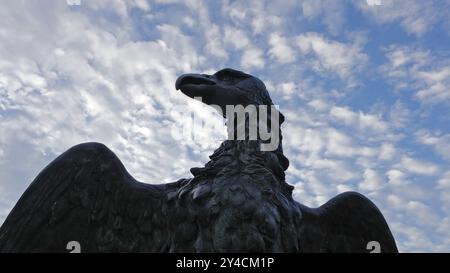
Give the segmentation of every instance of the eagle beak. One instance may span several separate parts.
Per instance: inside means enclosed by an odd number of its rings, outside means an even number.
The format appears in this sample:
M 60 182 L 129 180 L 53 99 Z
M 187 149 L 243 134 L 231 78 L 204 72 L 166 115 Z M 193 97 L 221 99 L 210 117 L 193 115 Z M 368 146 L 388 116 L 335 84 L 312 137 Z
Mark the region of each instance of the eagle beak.
M 183 86 L 186 85 L 216 85 L 215 81 L 211 80 L 210 77 L 211 76 L 199 74 L 182 74 L 176 81 L 175 86 L 176 90 L 180 90 L 183 91 Z
M 240 91 L 232 85 L 227 85 L 217 79 L 213 76 L 202 74 L 184 74 L 177 79 L 174 87 L 185 95 L 191 98 L 201 98 L 202 102 L 208 105 L 216 105 L 222 108 L 223 116 L 227 105 L 231 105 L 246 104 L 246 99 Z

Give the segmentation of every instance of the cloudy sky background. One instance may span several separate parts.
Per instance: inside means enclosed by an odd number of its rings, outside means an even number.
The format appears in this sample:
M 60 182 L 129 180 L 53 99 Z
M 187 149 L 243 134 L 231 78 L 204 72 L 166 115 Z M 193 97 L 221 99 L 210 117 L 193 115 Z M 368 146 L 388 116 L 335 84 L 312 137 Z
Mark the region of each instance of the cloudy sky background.
M 209 1 L 81 0 L 80 5 L 67 5 L 77 0 L 32 1 L 10 0 L 0 2 L 0 222 L 4 220 L 15 203 L 32 180 L 50 161 L 70 147 L 81 142 L 96 141 L 104 143 L 117 154 L 134 177 L 148 183 L 163 183 L 190 176 L 189 168 L 203 165 L 225 135 L 223 121 L 220 117 L 209 118 L 207 107 L 182 95 L 173 88 L 176 77 L 185 72 L 213 72 L 224 67 L 230 67 L 256 75 L 265 82 L 273 99 L 286 117 L 283 129 L 285 153 L 292 163 L 287 172 L 287 181 L 295 186 L 295 200 L 310 206 L 319 206 L 340 192 L 354 190 L 363 193 L 375 202 L 387 219 L 401 251 L 450 251 L 450 47 L 450 1 L 397 1 L 379 0 L 382 5 L 368 5 L 366 0 Z M 179 115 L 173 109 L 179 105 L 185 106 L 219 128 L 201 130 L 198 138 L 179 141 L 172 132 Z

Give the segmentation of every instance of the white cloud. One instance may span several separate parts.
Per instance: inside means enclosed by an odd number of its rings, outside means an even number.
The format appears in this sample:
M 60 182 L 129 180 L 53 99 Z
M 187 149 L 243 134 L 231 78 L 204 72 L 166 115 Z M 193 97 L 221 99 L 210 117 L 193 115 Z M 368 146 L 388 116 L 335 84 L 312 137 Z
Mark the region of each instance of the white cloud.
M 249 40 L 246 34 L 243 30 L 232 27 L 225 27 L 224 34 L 224 38 L 225 42 L 231 44 L 234 48 L 239 49 L 245 48 L 249 43 Z
M 135 0 L 133 1 L 135 6 L 147 12 L 151 10 L 151 7 L 148 1 L 146 0 Z
M 269 44 L 270 46 L 269 55 L 276 60 L 281 63 L 290 63 L 294 61 L 295 61 L 295 56 L 296 58 L 295 52 L 290 46 L 286 38 L 282 36 L 278 33 L 272 33 L 269 37 Z
M 445 13 L 446 5 L 444 2 L 440 3 L 429 1 L 411 0 L 407 1 L 389 0 L 381 0 L 381 5 L 374 6 L 366 4 L 366 1 L 361 1 L 355 0 L 354 3 L 361 11 L 375 20 L 379 24 L 395 23 L 399 22 L 402 28 L 403 28 L 409 33 L 418 36 L 422 36 L 436 24 L 445 22 L 446 18 Z
M 378 133 L 385 132 L 388 128 L 388 126 L 379 116 L 371 114 L 367 114 L 360 112 L 354 112 L 346 107 L 333 106 L 330 111 L 330 116 L 336 120 L 342 122 L 347 125 L 354 126 L 362 130 L 371 130 Z
M 379 151 L 379 159 L 384 160 L 389 160 L 393 159 L 396 154 L 396 150 L 395 146 L 391 143 L 382 143 L 382 144 Z
M 449 160 L 450 160 L 450 134 L 444 134 L 434 133 L 434 134 L 426 130 L 420 130 L 414 134 L 418 142 L 425 145 L 432 147 L 434 151 L 444 159 Z
M 423 80 L 427 85 L 420 89 L 416 92 L 416 97 L 420 100 L 428 102 L 434 102 L 445 101 L 450 99 L 450 92 L 449 88 L 450 84 L 450 66 L 445 66 L 447 67 L 442 67 L 435 70 L 427 71 L 417 71 L 417 75 L 419 79 Z
M 439 222 L 439 217 L 434 213 L 430 207 L 420 202 L 416 201 L 409 201 L 406 205 L 408 213 L 414 217 L 421 225 L 430 226 L 436 226 Z
M 436 187 L 436 191 L 437 189 L 440 193 L 440 199 L 442 203 L 443 209 L 447 214 L 450 213 L 450 171 L 446 171 L 441 177 L 438 181 Z
M 404 127 L 409 123 L 412 117 L 412 113 L 411 112 L 405 104 L 398 100 L 393 104 L 389 112 L 389 122 L 394 126 L 399 128 Z
M 405 173 L 399 170 L 395 169 L 391 169 L 386 173 L 388 178 L 388 183 L 394 186 L 400 186 L 404 185 L 408 183 L 407 176 Z
M 433 175 L 437 174 L 439 170 L 438 166 L 432 163 L 420 160 L 414 159 L 410 157 L 406 156 L 403 156 L 399 164 L 400 167 L 409 172 L 412 173 L 420 175 Z
M 337 191 L 340 193 L 350 191 L 354 191 L 354 187 L 353 189 L 352 185 L 344 184 L 340 184 L 336 186 Z
M 330 113 L 331 117 L 336 119 L 344 123 L 344 124 L 349 125 L 356 124 L 358 121 L 358 114 L 345 107 L 339 107 L 335 106 L 331 108 Z
M 290 81 L 288 82 L 281 83 L 275 87 L 273 88 L 277 91 L 275 92 L 282 94 L 282 99 L 287 100 L 292 99 L 296 94 L 297 96 L 299 92 L 298 87 L 295 82 Z
M 223 1 L 221 5 L 222 7 L 222 13 L 235 23 L 241 25 L 245 25 L 250 29 L 253 34 L 258 35 L 276 30 L 282 26 L 284 20 L 283 19 L 285 12 L 295 5 L 296 3 L 292 1 L 284 1 L 283 3 L 271 1 L 250 0 L 248 1 Z
M 246 69 L 249 69 L 254 68 L 259 69 L 263 67 L 265 63 L 264 61 L 262 49 L 261 51 L 259 48 L 253 47 L 255 48 L 249 48 L 245 50 L 242 56 L 241 61 L 241 66 Z
M 363 182 L 359 184 L 359 188 L 364 191 L 373 191 L 377 190 L 384 185 L 384 180 L 379 173 L 375 170 L 370 169 L 366 169 L 363 174 L 363 178 L 364 178 Z
M 296 43 L 302 54 L 305 57 L 310 61 L 313 69 L 318 72 L 326 72 L 338 76 L 343 79 L 351 79 L 353 74 L 359 71 L 367 63 L 368 59 L 367 55 L 362 50 L 359 44 L 346 44 L 336 41 L 330 40 L 317 33 L 309 32 L 299 35 L 296 39 Z
M 342 132 L 331 128 L 326 131 L 327 143 L 327 148 L 326 153 L 332 155 L 343 157 L 354 156 L 355 152 L 354 146 L 351 138 Z
M 386 198 L 387 202 L 391 207 L 396 208 L 402 207 L 404 202 L 403 201 L 398 195 L 389 194 Z
M 450 171 L 448 172 L 446 172 L 443 176 L 438 182 L 438 189 L 446 189 L 450 190 Z
M 226 59 L 229 57 L 224 45 L 223 38 L 223 34 L 221 30 L 220 26 L 211 21 L 208 6 L 202 1 L 186 1 L 185 3 L 188 8 L 195 14 L 197 23 L 197 27 L 201 27 L 200 28 L 204 34 L 204 39 L 205 43 L 204 48 L 207 53 L 219 59 Z
M 303 16 L 309 20 L 317 19 L 327 27 L 330 32 L 334 34 L 338 34 L 342 29 L 344 25 L 345 21 L 344 7 L 343 3 L 337 1 L 329 0 L 305 0 L 301 2 L 301 8 Z
M 391 228 L 397 231 L 397 240 L 398 247 L 400 252 L 422 252 L 422 248 L 430 249 L 430 250 L 434 249 L 436 245 L 425 232 L 422 227 L 419 227 L 399 222 L 395 222 L 390 224 Z
M 313 99 L 307 104 L 310 106 L 319 111 L 323 111 L 327 109 L 329 106 L 327 102 L 323 100 L 319 99 Z
M 385 50 L 389 62 L 381 67 L 381 71 L 386 78 L 394 85 L 397 90 L 415 90 L 414 98 L 424 103 L 431 104 L 446 102 L 450 101 L 450 63 L 447 58 L 443 58 L 432 55 L 429 51 L 425 51 L 405 46 L 392 45 Z

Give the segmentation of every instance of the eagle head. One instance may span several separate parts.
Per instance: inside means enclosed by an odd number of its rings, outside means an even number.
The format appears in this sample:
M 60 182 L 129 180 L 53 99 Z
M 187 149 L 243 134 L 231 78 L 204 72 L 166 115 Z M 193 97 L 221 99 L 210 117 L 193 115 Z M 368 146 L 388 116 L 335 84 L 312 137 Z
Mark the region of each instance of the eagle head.
M 259 79 L 253 76 L 240 71 L 229 68 L 225 68 L 211 75 L 203 74 L 182 74 L 176 81 L 175 88 L 191 98 L 201 97 L 203 103 L 210 105 L 216 105 L 221 108 L 223 116 L 226 118 L 226 105 L 243 105 L 244 107 L 250 105 L 274 105 L 264 83 Z M 280 112 L 280 123 L 284 122 L 284 117 Z

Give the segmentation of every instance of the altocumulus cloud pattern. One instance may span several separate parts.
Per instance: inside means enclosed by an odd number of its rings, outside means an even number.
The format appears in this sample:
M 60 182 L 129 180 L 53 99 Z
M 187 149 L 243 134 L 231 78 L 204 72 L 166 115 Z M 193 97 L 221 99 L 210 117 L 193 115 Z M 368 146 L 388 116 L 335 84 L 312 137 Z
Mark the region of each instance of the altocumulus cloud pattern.
M 177 118 L 172 109 L 178 105 L 187 105 L 209 124 L 223 123 L 221 116 L 211 120 L 207 106 L 179 95 L 173 85 L 178 74 L 195 71 L 209 73 L 225 66 L 246 71 L 262 79 L 287 119 L 283 125 L 285 153 L 291 162 L 286 180 L 295 186 L 294 195 L 299 202 L 311 206 L 318 206 L 337 194 L 349 190 L 359 191 L 373 200 L 384 214 L 401 251 L 450 251 L 450 118 L 448 114 L 450 99 L 450 1 L 324 0 L 290 1 L 184 1 L 105 0 L 85 1 L 12 1 L 2 1 L 0 14 L 0 224 L 4 220 L 12 207 L 37 173 L 58 155 L 77 143 L 91 141 L 103 142 L 119 156 L 134 177 L 147 182 L 169 182 L 182 177 L 190 177 L 189 168 L 201 165 L 226 136 L 226 130 L 210 130 L 207 125 L 196 139 L 176 140 L 171 131 Z

